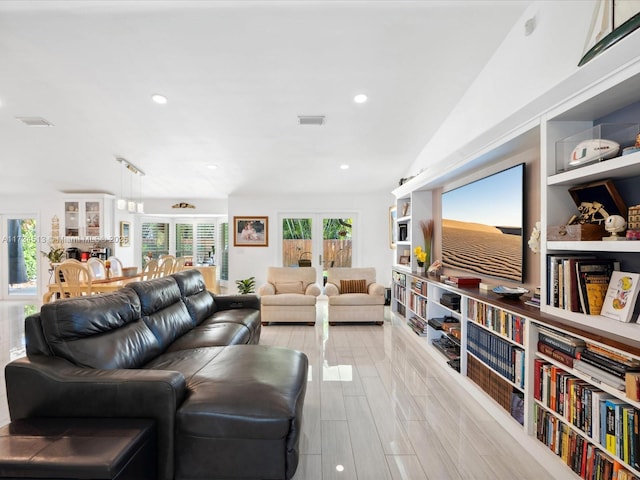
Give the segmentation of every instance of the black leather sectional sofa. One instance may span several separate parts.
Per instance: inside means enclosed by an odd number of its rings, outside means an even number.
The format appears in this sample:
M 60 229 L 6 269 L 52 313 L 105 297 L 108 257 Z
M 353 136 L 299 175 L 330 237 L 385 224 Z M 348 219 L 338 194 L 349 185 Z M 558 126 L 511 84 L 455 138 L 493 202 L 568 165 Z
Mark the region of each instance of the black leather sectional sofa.
M 155 420 L 158 434 L 158 478 L 163 480 L 220 479 L 290 479 L 295 472 L 298 461 L 298 445 L 309 361 L 303 353 L 283 348 L 258 345 L 261 327 L 259 298 L 252 295 L 216 296 L 206 290 L 201 274 L 193 269 L 163 278 L 133 283 L 113 294 L 62 300 L 43 306 L 40 312 L 27 318 L 25 324 L 27 356 L 9 363 L 5 371 L 8 402 L 12 420 L 36 417 L 109 417 L 150 418 Z

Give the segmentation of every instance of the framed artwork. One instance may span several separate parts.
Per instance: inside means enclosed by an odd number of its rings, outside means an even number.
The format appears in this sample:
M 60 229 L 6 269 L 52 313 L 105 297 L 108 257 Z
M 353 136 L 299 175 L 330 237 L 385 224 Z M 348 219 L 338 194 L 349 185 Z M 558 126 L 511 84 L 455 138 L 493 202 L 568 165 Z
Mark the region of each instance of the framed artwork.
M 408 256 L 400 256 L 399 259 L 399 264 L 404 265 L 408 265 L 410 262 L 410 257 Z
M 391 206 L 393 207 L 389 207 L 389 236 L 390 248 L 395 250 L 397 241 L 396 236 L 395 221 L 397 217 L 397 210 L 396 206 Z
M 122 221 L 120 223 L 120 246 L 123 247 L 129 247 L 130 245 L 130 222 Z
M 234 236 L 234 246 L 245 246 L 264 247 L 268 246 L 268 217 L 264 216 L 233 216 Z

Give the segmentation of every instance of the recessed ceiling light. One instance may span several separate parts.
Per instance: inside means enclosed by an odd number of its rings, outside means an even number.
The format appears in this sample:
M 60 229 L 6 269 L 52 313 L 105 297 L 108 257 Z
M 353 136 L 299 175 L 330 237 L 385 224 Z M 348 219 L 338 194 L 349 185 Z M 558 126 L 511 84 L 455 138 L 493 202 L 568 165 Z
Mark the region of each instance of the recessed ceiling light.
M 165 104 L 167 103 L 167 99 L 165 96 L 158 94 L 153 94 L 152 97 L 151 97 L 154 102 L 158 104 Z
M 340 165 L 340 169 L 345 170 L 349 169 L 349 165 L 345 164 L 341 164 L 343 165 Z
M 218 168 L 218 166 L 213 164 L 209 164 L 208 166 L 207 164 L 207 168 L 213 170 L 214 170 Z
M 365 103 L 368 99 L 367 95 L 363 94 L 359 94 L 354 97 L 354 101 L 357 103 Z

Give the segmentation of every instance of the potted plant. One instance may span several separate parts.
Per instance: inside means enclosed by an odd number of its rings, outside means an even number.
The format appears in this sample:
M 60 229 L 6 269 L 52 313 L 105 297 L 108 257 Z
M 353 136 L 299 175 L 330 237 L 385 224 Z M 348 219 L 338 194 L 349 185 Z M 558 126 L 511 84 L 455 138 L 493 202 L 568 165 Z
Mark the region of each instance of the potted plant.
M 236 280 L 237 289 L 240 294 L 250 294 L 255 292 L 255 277 L 252 276 L 247 279 Z
M 60 263 L 64 260 L 65 256 L 65 252 L 63 248 L 51 246 L 49 252 L 41 252 L 49 261 L 50 265 L 50 269 L 53 269 L 54 265 Z

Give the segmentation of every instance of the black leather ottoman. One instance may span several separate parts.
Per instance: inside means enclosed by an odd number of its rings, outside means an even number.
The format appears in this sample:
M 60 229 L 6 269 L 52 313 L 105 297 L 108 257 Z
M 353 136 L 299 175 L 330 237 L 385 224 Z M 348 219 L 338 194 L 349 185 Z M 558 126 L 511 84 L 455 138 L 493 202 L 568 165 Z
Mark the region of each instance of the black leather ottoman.
M 0 479 L 50 479 L 61 480 L 74 479 L 151 480 L 156 478 L 156 436 L 154 422 L 146 419 L 33 418 L 14 421 L 0 429 Z
M 176 480 L 215 479 L 287 480 L 293 477 L 298 464 L 302 412 L 307 380 L 308 360 L 304 353 L 278 347 L 267 347 L 260 345 L 227 346 L 213 360 L 200 367 L 187 381 L 189 396 L 178 409 L 176 427 Z

